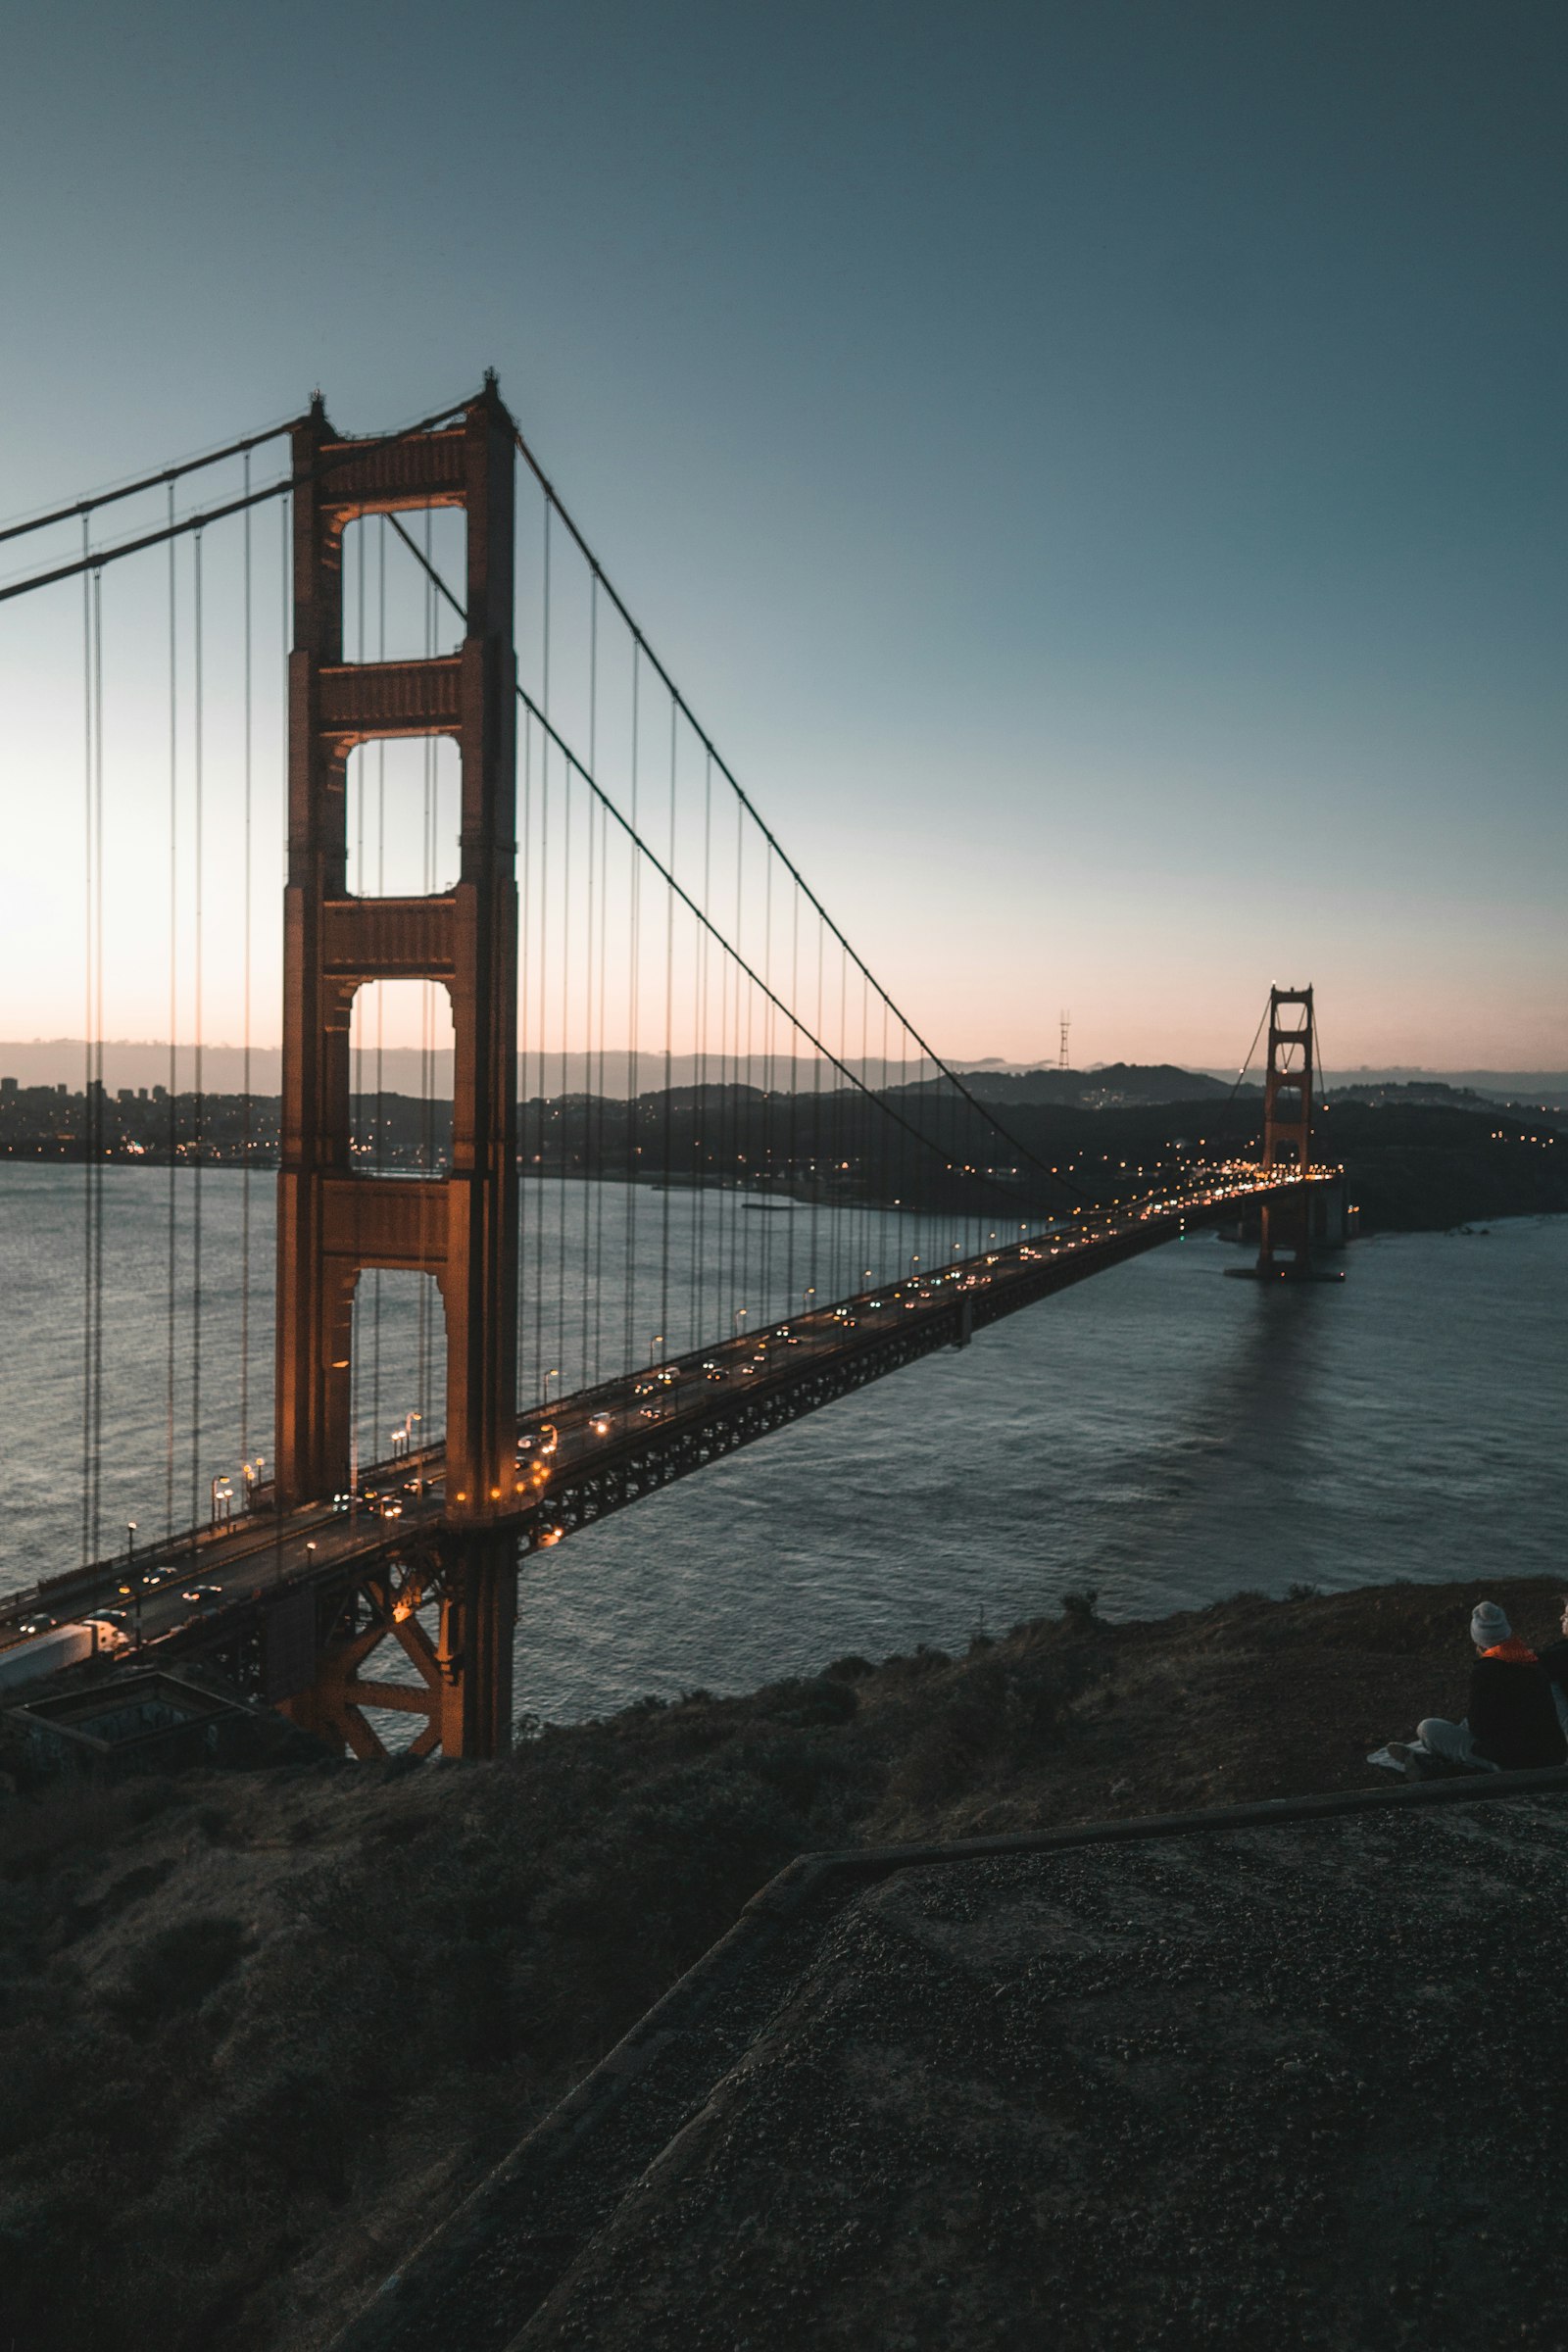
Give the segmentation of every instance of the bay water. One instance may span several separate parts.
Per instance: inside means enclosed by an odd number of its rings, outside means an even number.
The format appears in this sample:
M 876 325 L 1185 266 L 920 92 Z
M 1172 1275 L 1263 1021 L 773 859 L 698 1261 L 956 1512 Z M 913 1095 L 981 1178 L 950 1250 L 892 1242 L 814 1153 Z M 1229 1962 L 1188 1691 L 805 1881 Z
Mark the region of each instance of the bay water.
M 519 1588 L 516 1705 L 546 1720 L 571 1720 L 685 1689 L 742 1690 L 856 1652 L 874 1658 L 1050 1612 L 1064 1591 L 1094 1589 L 1107 1617 L 1154 1616 L 1246 1591 L 1337 1590 L 1402 1577 L 1467 1586 L 1505 1576 L 1567 1575 L 1568 1218 L 1504 1220 L 1481 1232 L 1372 1237 L 1344 1252 L 1345 1282 L 1291 1289 L 1221 1279 L 1240 1251 L 1197 1234 L 1109 1271 L 797 1423 L 524 1561 Z M 83 1530 L 81 1170 L 15 1162 L 0 1168 L 0 1592 L 75 1563 L 90 1534 L 107 1552 L 134 1518 L 143 1540 L 205 1515 L 211 1477 L 270 1446 L 271 1180 L 203 1171 L 201 1361 L 194 1360 L 193 1177 L 118 1165 L 104 1170 L 103 1403 L 96 1530 Z M 597 1186 L 524 1188 L 523 1395 L 562 1396 L 591 1371 L 638 1361 L 834 1297 L 975 1244 L 976 1231 L 840 1209 L 809 1212 Z M 440 1428 L 439 1322 L 416 1278 L 384 1278 L 380 1315 L 364 1317 L 356 1353 L 363 1458 L 411 1408 Z M 172 1225 L 177 1280 L 172 1349 L 166 1295 Z

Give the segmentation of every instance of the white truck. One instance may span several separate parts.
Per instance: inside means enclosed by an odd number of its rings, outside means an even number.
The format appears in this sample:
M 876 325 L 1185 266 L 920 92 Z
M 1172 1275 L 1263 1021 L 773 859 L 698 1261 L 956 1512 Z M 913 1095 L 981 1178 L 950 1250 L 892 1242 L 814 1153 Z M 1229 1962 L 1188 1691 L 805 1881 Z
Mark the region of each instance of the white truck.
M 0 1691 L 17 1688 L 57 1672 L 92 1656 L 113 1654 L 129 1646 L 123 1631 L 106 1620 L 92 1619 L 62 1624 L 5 1646 L 0 1652 Z

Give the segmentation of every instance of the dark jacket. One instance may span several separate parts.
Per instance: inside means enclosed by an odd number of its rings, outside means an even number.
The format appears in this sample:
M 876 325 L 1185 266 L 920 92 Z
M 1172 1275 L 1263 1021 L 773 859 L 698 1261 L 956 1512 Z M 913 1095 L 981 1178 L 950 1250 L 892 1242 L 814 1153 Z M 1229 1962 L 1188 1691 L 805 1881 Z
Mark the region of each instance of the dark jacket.
M 1538 1653 L 1540 1664 L 1550 1680 L 1568 1693 L 1568 1637 L 1547 1645 Z
M 1473 1665 L 1467 1718 L 1475 1746 L 1485 1756 L 1505 1770 L 1556 1766 L 1568 1761 L 1568 1745 L 1558 1722 L 1547 1673 L 1540 1663 L 1482 1655 Z

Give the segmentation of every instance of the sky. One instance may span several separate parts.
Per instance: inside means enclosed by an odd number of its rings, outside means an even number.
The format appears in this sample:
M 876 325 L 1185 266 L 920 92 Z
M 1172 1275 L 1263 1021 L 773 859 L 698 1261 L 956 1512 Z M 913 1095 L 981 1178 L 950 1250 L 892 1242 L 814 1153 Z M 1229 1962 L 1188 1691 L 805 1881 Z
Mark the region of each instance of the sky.
M 662 657 L 793 858 L 894 998 L 949 1059 L 1054 1060 L 1060 1009 L 1072 1011 L 1072 1059 L 1238 1063 L 1270 982 L 1316 985 L 1329 1065 L 1568 1066 L 1564 620 L 1564 121 L 1568 16 L 1533 0 L 952 6 L 524 0 L 514 6 L 64 4 L 13 14 L 0 105 L 0 516 L 29 512 L 296 413 L 318 383 L 342 430 L 380 430 L 466 395 L 487 366 Z M 0 1038 L 81 1032 L 80 590 L 0 607 L 0 777 L 11 848 L 0 877 Z M 168 1034 L 151 942 L 159 919 L 157 684 L 143 656 L 158 587 L 111 589 L 110 888 L 122 894 L 105 1023 L 111 1035 Z M 233 856 L 210 844 L 208 1036 L 238 1035 Z M 255 1038 L 274 1040 L 275 839 L 254 864 Z M 208 760 L 232 783 L 234 686 L 217 653 Z M 210 592 L 232 609 L 238 574 L 214 538 Z M 257 760 L 272 758 L 270 688 L 259 683 Z

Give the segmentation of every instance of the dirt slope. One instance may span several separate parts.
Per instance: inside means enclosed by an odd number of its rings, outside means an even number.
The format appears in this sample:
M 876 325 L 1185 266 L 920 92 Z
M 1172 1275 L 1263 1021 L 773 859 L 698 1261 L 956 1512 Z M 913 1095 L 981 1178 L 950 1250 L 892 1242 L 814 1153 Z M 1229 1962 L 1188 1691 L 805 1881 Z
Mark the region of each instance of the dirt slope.
M 0 2269 L 10 2331 L 32 2352 L 116 2352 L 156 2342 L 167 2352 L 308 2352 L 727 1925 L 750 1894 L 799 1850 L 866 1840 L 1027 1828 L 1363 1785 L 1367 1750 L 1425 1712 L 1462 1709 L 1469 1607 L 1483 1589 L 1410 1586 L 1275 1604 L 1246 1597 L 1160 1623 L 1104 1627 L 1085 1601 L 956 1660 L 927 1652 L 728 1699 L 698 1696 L 530 1740 L 506 1766 L 372 1769 L 327 1763 L 23 1796 L 0 1805 Z M 1485 1588 L 1537 1640 L 1554 1630 L 1553 1591 L 1505 1583 Z

